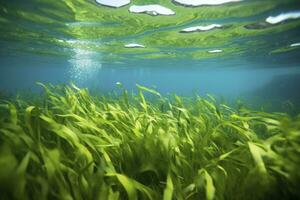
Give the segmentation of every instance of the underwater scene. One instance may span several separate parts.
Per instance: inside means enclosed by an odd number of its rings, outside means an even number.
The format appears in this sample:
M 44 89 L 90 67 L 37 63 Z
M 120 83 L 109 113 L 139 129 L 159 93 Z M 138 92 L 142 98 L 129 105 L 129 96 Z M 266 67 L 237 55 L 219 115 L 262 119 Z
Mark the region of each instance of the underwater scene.
M 215 200 L 292 200 L 300 198 L 300 0 L 295 0 L 0 0 L 0 200 Z

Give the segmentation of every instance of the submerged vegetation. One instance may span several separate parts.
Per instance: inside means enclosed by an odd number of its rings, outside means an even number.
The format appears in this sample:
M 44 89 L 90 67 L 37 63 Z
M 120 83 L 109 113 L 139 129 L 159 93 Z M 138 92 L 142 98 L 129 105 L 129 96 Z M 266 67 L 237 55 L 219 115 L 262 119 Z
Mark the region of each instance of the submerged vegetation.
M 0 191 L 1 199 L 75 199 L 127 199 L 131 200 L 142 199 L 156 200 L 187 199 L 300 199 L 299 187 L 300 183 L 300 116 L 291 117 L 283 113 L 270 113 L 247 110 L 243 108 L 235 109 L 217 103 L 212 96 L 207 99 L 198 97 L 191 103 L 187 103 L 177 96 L 172 100 L 162 97 L 158 92 L 138 85 L 139 95 L 131 95 L 125 90 L 116 98 L 104 96 L 94 97 L 85 89 L 80 89 L 73 85 L 69 87 L 44 86 L 46 96 L 34 104 L 20 99 L 13 102 L 2 101 L 0 108 Z M 147 101 L 144 92 L 157 97 L 151 102 Z

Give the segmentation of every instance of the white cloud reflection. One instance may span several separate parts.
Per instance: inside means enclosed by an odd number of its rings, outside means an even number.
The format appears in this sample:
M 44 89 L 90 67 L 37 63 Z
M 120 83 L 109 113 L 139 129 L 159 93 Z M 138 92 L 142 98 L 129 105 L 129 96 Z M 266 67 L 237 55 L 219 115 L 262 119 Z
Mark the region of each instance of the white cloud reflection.
M 266 22 L 270 23 L 271 24 L 277 24 L 290 19 L 296 19 L 300 18 L 300 11 L 292 11 L 294 12 L 282 13 L 279 15 L 275 16 L 271 16 L 267 18 L 266 17 Z
M 291 47 L 296 47 L 300 46 L 300 43 L 294 43 L 289 46 Z
M 244 1 L 242 0 L 173 0 L 174 2 L 187 6 L 195 6 L 212 5 L 219 5 L 227 3 L 236 2 Z

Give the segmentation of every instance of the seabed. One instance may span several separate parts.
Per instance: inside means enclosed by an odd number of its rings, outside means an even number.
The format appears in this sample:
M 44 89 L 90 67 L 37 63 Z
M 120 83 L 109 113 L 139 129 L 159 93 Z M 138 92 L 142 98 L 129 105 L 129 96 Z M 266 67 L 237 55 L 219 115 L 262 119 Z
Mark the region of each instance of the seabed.
M 124 88 L 118 98 L 90 95 L 87 89 L 81 89 L 72 84 L 68 86 L 46 86 L 41 84 L 46 92 L 36 101 L 26 101 L 21 98 L 9 101 L 1 101 L 0 110 L 0 187 L 1 199 L 72 199 L 76 200 L 99 199 L 126 199 L 130 200 L 145 199 L 153 200 L 190 199 L 299 199 L 300 161 L 300 115 L 292 117 L 284 113 L 272 113 L 249 110 L 242 107 L 237 109 L 218 103 L 211 95 L 207 98 L 197 97 L 189 104 L 177 95 L 171 100 L 161 96 L 157 91 L 138 85 L 138 95 L 130 94 Z M 149 95 L 153 97 L 151 102 L 146 100 Z

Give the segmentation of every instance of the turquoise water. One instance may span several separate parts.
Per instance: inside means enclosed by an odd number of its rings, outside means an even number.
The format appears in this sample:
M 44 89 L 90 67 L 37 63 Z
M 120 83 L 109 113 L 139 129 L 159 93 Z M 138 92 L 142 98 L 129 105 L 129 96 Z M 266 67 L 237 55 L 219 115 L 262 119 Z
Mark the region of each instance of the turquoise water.
M 168 0 L 154 1 L 133 1 L 128 5 L 118 8 L 105 7 L 94 1 L 59 1 L 39 0 L 22 1 L 14 0 L 0 2 L 0 87 L 1 93 L 14 93 L 22 91 L 39 91 L 39 87 L 34 83 L 39 82 L 57 84 L 74 82 L 78 85 L 95 91 L 110 92 L 116 88 L 116 83 L 121 82 L 128 90 L 135 89 L 136 84 L 144 85 L 155 89 L 163 94 L 176 94 L 188 96 L 197 94 L 201 95 L 212 94 L 218 97 L 230 100 L 243 99 L 251 103 L 276 101 L 281 103 L 290 101 L 297 105 L 300 98 L 298 91 L 300 84 L 300 46 L 290 46 L 300 42 L 300 19 L 287 19 L 277 24 L 267 24 L 266 19 L 271 16 L 300 11 L 300 1 L 281 1 L 273 0 L 257 1 L 253 0 L 236 2 L 213 6 L 185 7 Z M 135 5 L 159 4 L 173 10 L 175 15 L 167 16 L 129 13 L 129 7 Z M 223 28 L 191 33 L 180 33 L 182 29 L 195 26 L 205 26 L 210 24 L 220 24 Z M 137 43 L 143 45 L 147 48 L 123 48 L 128 43 Z M 221 53 L 208 53 L 212 50 L 221 50 Z

